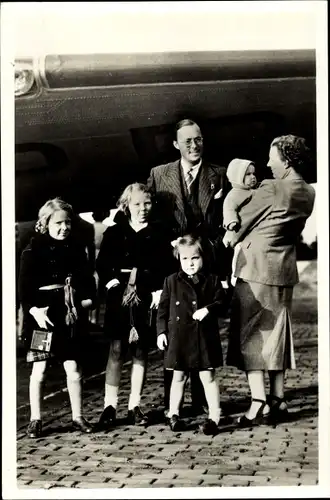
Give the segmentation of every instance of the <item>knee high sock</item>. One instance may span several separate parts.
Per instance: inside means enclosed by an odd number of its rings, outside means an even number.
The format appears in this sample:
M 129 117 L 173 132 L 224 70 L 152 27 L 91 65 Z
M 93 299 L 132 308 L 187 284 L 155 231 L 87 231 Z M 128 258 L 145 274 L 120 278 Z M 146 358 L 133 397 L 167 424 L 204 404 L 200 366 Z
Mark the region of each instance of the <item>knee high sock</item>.
M 136 407 L 140 405 L 141 394 L 143 386 L 145 371 L 145 366 L 137 363 L 133 362 L 132 366 L 131 377 L 131 390 L 128 405 L 128 409 L 131 410 Z
M 104 408 L 111 405 L 112 407 L 116 409 L 117 408 L 118 398 L 118 394 L 119 386 L 117 385 L 111 385 L 106 382 L 105 387 L 105 389 Z
M 118 393 L 120 381 L 121 376 L 122 362 L 115 362 L 109 357 L 106 369 L 105 383 L 105 387 L 104 408 L 111 405 L 115 409 L 117 408 L 118 398 Z

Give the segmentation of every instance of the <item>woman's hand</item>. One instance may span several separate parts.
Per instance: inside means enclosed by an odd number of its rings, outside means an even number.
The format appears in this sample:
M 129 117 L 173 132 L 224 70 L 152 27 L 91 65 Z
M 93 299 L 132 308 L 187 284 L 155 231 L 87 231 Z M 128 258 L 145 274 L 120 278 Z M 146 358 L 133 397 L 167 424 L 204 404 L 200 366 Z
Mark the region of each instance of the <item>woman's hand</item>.
M 152 292 L 152 301 L 150 307 L 150 309 L 157 309 L 159 304 L 160 299 L 162 291 L 163 290 L 159 290 Z
M 231 246 L 231 238 L 232 240 L 231 236 L 230 231 L 227 231 L 225 234 L 223 239 L 222 242 L 226 248 L 230 246 Z
M 34 318 L 40 328 L 47 329 L 47 323 L 51 325 L 51 326 L 55 326 L 54 325 L 50 320 L 48 317 L 47 313 L 49 308 L 49 306 L 45 306 L 47 307 L 40 307 L 42 308 L 36 307 L 32 307 L 29 311 L 30 313 Z
M 157 346 L 160 350 L 164 350 L 167 346 L 168 345 L 167 338 L 166 334 L 160 334 L 157 339 Z
M 193 316 L 192 316 L 194 320 L 202 321 L 209 313 L 208 309 L 205 307 L 200 309 L 199 309 L 194 312 Z
M 239 229 L 239 223 L 235 221 L 232 222 L 227 226 L 227 230 L 230 231 L 232 231 L 237 232 Z
M 84 308 L 90 308 L 92 305 L 92 300 L 90 299 L 83 299 L 81 302 L 81 306 Z

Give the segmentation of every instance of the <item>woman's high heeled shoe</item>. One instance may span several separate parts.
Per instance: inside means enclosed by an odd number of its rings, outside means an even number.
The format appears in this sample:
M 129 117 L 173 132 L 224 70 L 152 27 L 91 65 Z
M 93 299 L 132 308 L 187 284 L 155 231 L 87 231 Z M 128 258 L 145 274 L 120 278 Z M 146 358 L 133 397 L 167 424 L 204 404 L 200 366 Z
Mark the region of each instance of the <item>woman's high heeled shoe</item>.
M 256 414 L 254 418 L 250 419 L 244 415 L 238 418 L 236 423 L 239 428 L 246 428 L 263 424 L 267 424 L 269 416 L 269 412 L 266 414 L 262 413 L 264 409 L 267 404 L 268 403 L 264 400 L 254 398 L 253 397 L 252 402 L 258 402 L 262 403 Z
M 269 403 L 270 409 L 268 420 L 270 425 L 275 425 L 279 423 L 283 423 L 289 421 L 290 417 L 290 414 L 287 407 L 281 408 L 282 403 L 286 403 L 285 398 L 280 398 L 276 396 L 272 395 L 270 395 L 268 399 L 269 399 Z M 272 401 L 276 402 L 272 405 L 271 403 Z

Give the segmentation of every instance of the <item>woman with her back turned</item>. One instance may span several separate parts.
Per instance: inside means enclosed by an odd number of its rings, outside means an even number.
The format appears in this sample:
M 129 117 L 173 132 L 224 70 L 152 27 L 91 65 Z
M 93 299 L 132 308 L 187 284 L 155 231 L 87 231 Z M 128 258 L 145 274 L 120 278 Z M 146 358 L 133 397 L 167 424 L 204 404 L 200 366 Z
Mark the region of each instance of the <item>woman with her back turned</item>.
M 310 163 L 310 152 L 305 139 L 291 135 L 274 138 L 270 146 L 268 166 L 271 170 L 274 178 L 263 181 L 255 191 L 251 201 L 240 210 L 241 226 L 237 232 L 227 232 L 224 238 L 224 244 L 234 247 L 239 241 L 241 245 L 237 256 L 235 274 L 237 280 L 233 295 L 231 311 L 231 320 L 227 363 L 246 371 L 251 393 L 251 403 L 249 409 L 238 421 L 239 427 L 247 427 L 264 422 L 277 423 L 286 420 L 289 416 L 284 391 L 285 370 L 295 368 L 295 362 L 291 318 L 293 286 L 299 281 L 296 262 L 296 246 L 307 219 L 312 213 L 315 196 L 315 190 L 304 181 L 304 172 Z M 266 371 L 269 375 L 270 385 L 270 394 L 266 399 L 265 380 Z

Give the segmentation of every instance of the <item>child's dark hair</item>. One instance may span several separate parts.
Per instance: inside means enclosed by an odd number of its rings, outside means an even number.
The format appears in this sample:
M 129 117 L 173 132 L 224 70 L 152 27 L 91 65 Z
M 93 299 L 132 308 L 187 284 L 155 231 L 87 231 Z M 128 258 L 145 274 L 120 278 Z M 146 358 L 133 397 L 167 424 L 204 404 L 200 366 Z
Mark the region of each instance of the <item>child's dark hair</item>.
M 200 237 L 189 234 L 178 238 L 175 242 L 173 252 L 174 257 L 179 260 L 179 258 L 180 253 L 179 248 L 183 246 L 196 246 L 198 249 L 201 257 L 203 258 L 203 250 L 202 241 Z

